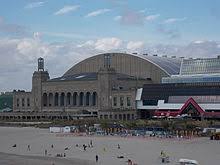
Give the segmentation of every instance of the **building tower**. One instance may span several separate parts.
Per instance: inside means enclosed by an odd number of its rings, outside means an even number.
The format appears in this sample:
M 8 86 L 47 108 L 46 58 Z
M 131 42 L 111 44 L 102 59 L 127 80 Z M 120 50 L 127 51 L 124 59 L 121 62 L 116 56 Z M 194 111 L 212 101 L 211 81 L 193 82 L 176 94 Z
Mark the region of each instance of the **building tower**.
M 112 107 L 112 86 L 115 76 L 116 72 L 115 69 L 111 68 L 111 56 L 110 54 L 106 54 L 105 56 L 104 54 L 104 66 L 100 68 L 99 72 L 98 73 L 99 91 L 98 99 L 99 103 L 99 109 L 102 110 L 110 110 Z
M 32 98 L 33 111 L 42 111 L 42 83 L 50 79 L 49 77 L 49 73 L 46 71 L 44 71 L 44 59 L 40 57 L 39 59 L 38 57 L 38 70 L 33 73 L 32 80 Z

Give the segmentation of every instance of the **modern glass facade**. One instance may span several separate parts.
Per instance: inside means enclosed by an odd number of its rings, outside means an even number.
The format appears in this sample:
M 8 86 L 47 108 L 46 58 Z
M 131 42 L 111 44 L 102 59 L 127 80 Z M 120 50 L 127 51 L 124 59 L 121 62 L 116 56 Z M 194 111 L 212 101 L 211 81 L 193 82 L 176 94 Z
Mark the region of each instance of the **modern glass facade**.
M 143 100 L 145 105 L 149 105 L 149 103 L 160 100 L 165 100 L 165 103 L 172 102 L 178 102 L 186 96 L 186 98 L 185 99 L 192 96 L 196 96 L 195 98 L 202 102 L 219 102 L 220 90 L 220 82 L 216 83 L 178 83 L 158 84 L 148 84 L 144 85 L 142 94 L 141 99 L 142 100 Z
M 181 66 L 180 73 L 180 75 L 186 75 L 203 74 L 211 74 L 220 73 L 220 57 L 216 58 L 212 58 L 196 59 L 183 59 Z
M 214 58 L 194 59 L 183 59 L 181 65 L 180 70 L 180 74 L 178 75 L 171 75 L 171 77 L 166 77 L 162 78 L 162 83 L 190 83 L 209 82 L 220 82 L 220 56 L 217 57 L 219 58 Z
M 200 75 L 184 76 L 176 76 L 166 77 L 162 78 L 162 83 L 191 83 L 206 82 L 220 82 L 220 74 L 218 75 Z

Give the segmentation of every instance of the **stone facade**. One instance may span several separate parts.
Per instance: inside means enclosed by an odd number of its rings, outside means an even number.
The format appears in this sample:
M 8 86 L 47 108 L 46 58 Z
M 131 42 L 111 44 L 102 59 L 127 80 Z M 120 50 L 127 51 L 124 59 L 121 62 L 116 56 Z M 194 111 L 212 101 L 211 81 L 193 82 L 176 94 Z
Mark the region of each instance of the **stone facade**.
M 13 111 L 16 112 L 23 111 L 21 112 L 30 111 L 36 113 L 48 112 L 52 113 L 65 112 L 82 115 L 80 114 L 96 116 L 103 119 L 130 120 L 136 118 L 136 107 L 135 102 L 136 90 L 145 84 L 152 83 L 159 83 L 163 75 L 164 76 L 168 76 L 168 74 L 150 62 L 132 55 L 122 54 L 103 54 L 86 59 L 74 66 L 61 77 L 53 79 L 50 79 L 48 71 L 44 71 L 44 62 L 42 58 L 39 58 L 38 63 L 38 70 L 33 73 L 32 82 L 32 92 L 14 91 L 13 102 Z

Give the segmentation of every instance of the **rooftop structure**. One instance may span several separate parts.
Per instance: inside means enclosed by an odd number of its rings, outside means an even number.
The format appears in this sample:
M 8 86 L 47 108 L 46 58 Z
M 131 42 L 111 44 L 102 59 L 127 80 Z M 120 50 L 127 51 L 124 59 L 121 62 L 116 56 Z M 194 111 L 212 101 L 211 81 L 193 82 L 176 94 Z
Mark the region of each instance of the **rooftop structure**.
M 162 78 L 162 83 L 188 83 L 207 82 L 219 82 L 220 80 L 220 58 L 219 56 L 216 58 L 207 58 L 187 59 L 182 59 L 180 71 L 180 73 L 175 75 L 171 75 L 171 77 L 166 77 Z

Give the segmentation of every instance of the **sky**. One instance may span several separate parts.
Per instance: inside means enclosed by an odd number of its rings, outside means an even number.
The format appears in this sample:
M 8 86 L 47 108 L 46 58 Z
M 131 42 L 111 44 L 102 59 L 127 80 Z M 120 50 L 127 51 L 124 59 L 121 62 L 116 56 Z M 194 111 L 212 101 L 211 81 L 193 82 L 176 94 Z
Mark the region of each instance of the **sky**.
M 75 64 L 84 59 L 99 53 L 110 52 L 133 52 L 153 54 L 182 57 L 191 57 L 195 58 L 208 57 L 215 57 L 220 54 L 220 0 L 61 0 L 0 0 L 0 92 L 22 89 L 29 91 L 31 90 L 31 84 L 32 74 L 37 68 L 37 58 L 42 57 L 45 59 L 45 67 L 49 72 L 51 78 L 62 76 L 65 72 Z

